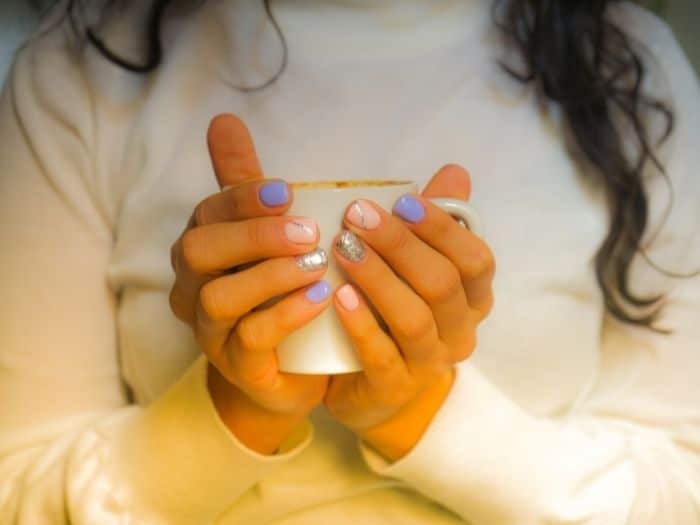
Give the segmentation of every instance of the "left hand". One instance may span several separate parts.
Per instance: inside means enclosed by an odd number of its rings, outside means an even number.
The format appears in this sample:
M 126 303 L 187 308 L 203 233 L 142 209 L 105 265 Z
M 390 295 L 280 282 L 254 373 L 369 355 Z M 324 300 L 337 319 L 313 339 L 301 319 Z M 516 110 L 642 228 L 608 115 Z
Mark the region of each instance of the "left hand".
M 375 203 L 365 200 L 349 206 L 344 221 L 345 227 L 360 238 L 365 255 L 357 262 L 345 258 L 334 243 L 334 257 L 354 284 L 341 287 L 333 299 L 337 314 L 350 337 L 363 368 L 362 372 L 332 376 L 323 402 L 331 415 L 391 459 L 397 459 L 413 447 L 427 427 L 449 391 L 454 377 L 454 364 L 468 358 L 475 348 L 477 326 L 489 313 L 493 304 L 491 284 L 495 271 L 495 261 L 488 245 L 424 197 L 449 197 L 468 200 L 471 187 L 469 174 L 458 165 L 446 165 L 435 175 L 420 196 L 414 194 L 404 201 L 413 212 L 407 220 L 384 210 Z M 372 305 L 382 320 L 372 313 Z M 380 328 L 383 321 L 389 331 Z M 359 288 L 369 300 L 369 306 Z

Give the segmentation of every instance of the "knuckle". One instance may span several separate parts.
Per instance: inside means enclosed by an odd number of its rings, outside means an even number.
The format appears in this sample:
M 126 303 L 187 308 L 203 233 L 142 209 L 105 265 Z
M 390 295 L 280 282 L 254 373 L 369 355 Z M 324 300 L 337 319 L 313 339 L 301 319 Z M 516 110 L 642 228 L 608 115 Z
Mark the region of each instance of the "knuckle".
M 247 231 L 246 233 L 248 242 L 252 245 L 255 246 L 262 244 L 267 235 L 269 229 L 266 222 L 261 220 L 251 220 L 246 223 L 247 227 Z
M 195 229 L 189 229 L 181 236 L 181 260 L 185 267 L 187 269 L 193 273 L 199 273 L 198 270 L 201 266 L 202 254 L 202 248 L 201 235 L 199 231 Z
M 417 389 L 416 385 L 407 377 L 401 376 L 403 377 L 395 377 L 393 381 L 392 388 L 383 389 L 379 390 L 377 394 L 379 404 L 383 406 L 401 407 L 411 401 L 415 397 Z
M 246 390 L 252 392 L 265 393 L 269 396 L 267 400 L 268 403 L 276 405 L 277 409 L 284 411 L 288 409 L 295 404 L 292 399 L 282 398 L 275 394 L 275 387 L 278 383 L 278 372 L 271 362 L 269 366 L 264 366 L 254 372 L 241 376 L 240 381 Z
M 227 298 L 228 294 L 226 294 L 224 288 L 217 278 L 206 283 L 200 288 L 199 295 L 199 301 L 203 312 L 207 317 L 209 321 L 217 322 L 226 320 L 233 317 L 228 304 Z
M 389 352 L 375 352 L 369 360 L 368 365 L 377 373 L 389 376 L 394 372 L 397 367 L 397 360 L 395 355 L 393 355 Z
M 492 252 L 487 245 L 483 244 L 481 248 L 477 252 L 476 258 L 478 262 L 478 265 L 482 273 L 486 273 L 495 271 L 495 260 L 494 256 Z
M 233 217 L 240 217 L 242 210 L 242 204 L 240 196 L 240 188 L 235 187 L 230 189 L 226 193 L 227 197 L 227 201 L 226 205 Z
M 208 224 L 208 207 L 206 201 L 201 201 L 195 208 L 193 215 L 194 221 L 194 225 L 197 226 Z
M 171 246 L 170 253 L 170 259 L 171 269 L 175 272 L 177 272 L 177 255 L 179 248 L 179 241 L 178 241 Z
M 433 383 L 440 378 L 453 366 L 452 355 L 443 356 L 430 356 L 413 363 L 412 374 L 415 377 L 420 388 Z
M 247 318 L 244 318 L 240 320 L 236 326 L 235 331 L 238 342 L 242 351 L 257 351 L 264 348 L 264 331 L 259 329 L 256 323 Z
M 352 337 L 357 345 L 364 348 L 371 347 L 376 343 L 377 339 L 376 328 L 366 325 L 359 327 L 355 328 L 352 334 Z
M 433 230 L 433 235 L 438 238 L 445 238 L 454 237 L 455 226 L 459 227 L 456 223 L 455 219 L 446 212 L 441 210 L 440 211 L 445 214 L 447 220 L 435 221 L 432 226 Z
M 476 331 L 470 328 L 465 330 L 456 348 L 456 350 L 452 357 L 453 361 L 458 362 L 468 359 L 473 353 L 476 347 Z
M 394 230 L 387 240 L 386 245 L 386 249 L 392 251 L 400 251 L 404 249 L 408 244 L 411 240 L 412 233 L 405 226 L 401 225 Z
M 436 327 L 431 314 L 424 312 L 415 316 L 409 316 L 397 326 L 396 330 L 398 336 L 405 340 L 416 341 L 422 341 L 436 336 Z
M 397 398 L 396 402 L 398 406 L 402 407 L 406 405 L 416 398 L 416 390 L 412 388 L 405 388 L 398 391 Z
M 495 259 L 492 252 L 484 243 L 480 243 L 478 247 L 471 251 L 470 255 L 465 260 L 461 269 L 461 273 L 467 278 L 474 278 L 481 275 L 492 274 L 495 272 Z
M 273 325 L 271 328 L 277 332 L 288 333 L 294 329 L 296 325 L 295 321 L 298 317 L 295 304 L 283 300 L 278 304 L 272 307 L 270 311 Z
M 176 295 L 177 295 L 176 289 L 174 286 L 170 289 L 169 296 L 169 305 L 172 311 L 176 313 L 177 314 L 176 309 L 177 311 L 178 304 Z
M 493 310 L 495 303 L 495 298 L 492 290 L 490 290 L 485 301 L 484 312 L 484 316 L 488 315 Z
M 183 321 L 189 321 L 186 317 L 181 298 L 178 288 L 175 286 L 173 286 L 170 291 L 169 296 L 169 305 L 171 310 L 177 318 Z
M 486 296 L 486 297 L 481 300 L 475 312 L 477 322 L 480 322 L 488 316 L 491 312 L 493 308 L 494 304 L 494 295 L 492 291 L 489 291 Z
M 429 279 L 429 283 L 426 290 L 425 295 L 426 300 L 431 303 L 439 303 L 447 300 L 453 297 L 462 291 L 462 282 L 460 273 L 453 265 L 446 265 L 445 267 L 434 272 Z
M 283 292 L 291 291 L 302 283 L 297 280 L 298 276 L 290 276 L 290 266 L 296 263 L 285 258 L 272 258 L 265 261 L 258 266 L 255 274 L 251 276 L 251 281 L 256 289 L 264 296 L 275 296 Z

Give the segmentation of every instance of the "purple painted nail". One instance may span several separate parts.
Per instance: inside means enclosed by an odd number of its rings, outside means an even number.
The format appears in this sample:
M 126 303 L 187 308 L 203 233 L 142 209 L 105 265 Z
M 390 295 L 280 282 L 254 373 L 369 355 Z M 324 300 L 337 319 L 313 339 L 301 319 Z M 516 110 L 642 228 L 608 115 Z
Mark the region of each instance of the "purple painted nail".
M 274 181 L 265 184 L 259 188 L 259 197 L 265 206 L 272 207 L 281 205 L 287 203 L 289 199 L 289 195 L 286 183 L 283 181 Z
M 393 208 L 394 212 L 407 221 L 412 223 L 416 223 L 422 220 L 425 214 L 423 207 L 419 201 L 409 194 L 407 194 L 400 197 L 396 202 Z
M 323 301 L 330 295 L 331 289 L 330 284 L 324 280 L 320 280 L 311 286 L 307 289 L 305 294 L 307 298 L 311 301 L 315 303 L 319 303 Z

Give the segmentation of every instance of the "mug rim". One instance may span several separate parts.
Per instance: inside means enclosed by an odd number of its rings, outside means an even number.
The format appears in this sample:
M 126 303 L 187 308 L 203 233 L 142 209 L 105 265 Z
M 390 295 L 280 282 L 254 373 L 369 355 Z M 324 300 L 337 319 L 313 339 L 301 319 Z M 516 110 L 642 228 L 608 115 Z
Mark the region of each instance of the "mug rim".
M 384 187 L 403 186 L 417 183 L 414 181 L 408 180 L 386 179 L 377 180 L 375 179 L 360 179 L 354 180 L 350 179 L 340 180 L 327 180 L 289 181 L 287 182 L 294 190 L 303 189 L 337 189 L 335 190 L 352 189 L 366 187 Z

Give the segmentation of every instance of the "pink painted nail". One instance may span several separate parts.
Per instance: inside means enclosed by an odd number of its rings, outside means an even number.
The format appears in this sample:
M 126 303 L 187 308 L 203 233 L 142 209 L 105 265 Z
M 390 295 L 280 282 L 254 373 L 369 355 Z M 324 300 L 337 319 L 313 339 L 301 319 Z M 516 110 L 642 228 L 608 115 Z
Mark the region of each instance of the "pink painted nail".
M 314 242 L 316 238 L 316 225 L 313 220 L 305 218 L 296 218 L 284 225 L 285 234 L 289 240 L 295 243 L 306 244 Z
M 347 219 L 354 225 L 367 230 L 371 230 L 377 228 L 380 223 L 380 216 L 370 203 L 362 199 L 360 199 L 353 202 L 346 213 Z
M 350 311 L 354 311 L 359 305 L 359 299 L 353 287 L 349 284 L 346 284 L 337 290 L 336 294 L 341 304 L 346 310 Z

